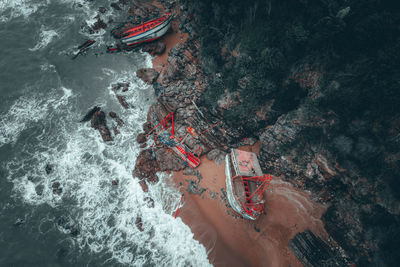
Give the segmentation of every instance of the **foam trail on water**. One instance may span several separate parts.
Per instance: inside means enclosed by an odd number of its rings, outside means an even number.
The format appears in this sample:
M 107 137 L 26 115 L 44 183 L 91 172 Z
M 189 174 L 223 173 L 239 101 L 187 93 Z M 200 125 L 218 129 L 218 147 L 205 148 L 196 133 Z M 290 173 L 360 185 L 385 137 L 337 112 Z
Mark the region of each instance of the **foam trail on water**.
M 45 0 L 41 1 L 18 0 L 0 0 L 0 21 L 3 22 L 7 22 L 12 19 L 18 17 L 22 16 L 26 19 L 27 18 L 32 14 L 38 11 L 39 8 L 48 4 L 50 2 Z
M 47 119 L 54 126 L 43 129 L 43 133 L 36 137 L 40 144 L 27 145 L 24 155 L 10 161 L 7 165 L 8 179 L 14 183 L 14 191 L 27 203 L 31 205 L 47 204 L 53 207 L 62 208 L 68 211 L 67 218 L 80 232 L 73 242 L 83 251 L 88 250 L 106 258 L 105 266 L 119 263 L 128 266 L 209 266 L 206 250 L 199 242 L 193 239 L 193 232 L 179 219 L 174 219 L 172 215 L 179 201 L 180 195 L 177 189 L 167 185 L 168 176 L 160 175 L 160 181 L 154 185 L 149 185 L 149 192 L 144 194 L 136 178 L 131 177 L 135 162 L 140 150 L 135 138 L 145 120 L 147 111 L 154 98 L 151 88 L 137 78 L 133 71 L 116 71 L 104 68 L 105 75 L 112 78 L 110 85 L 106 90 L 111 90 L 111 84 L 118 82 L 128 82 L 132 85 L 129 90 L 123 93 L 132 108 L 116 112 L 126 124 L 119 128 L 120 134 L 115 136 L 113 142 L 105 144 L 97 131 L 89 127 L 90 122 L 83 124 L 76 122 L 83 114 L 76 113 L 73 104 L 77 96 L 72 93 L 62 101 L 56 98 L 46 101 L 47 105 L 53 107 L 43 110 Z M 63 192 L 59 195 L 54 194 L 52 186 L 54 182 L 59 182 Z M 142 220 L 144 231 L 140 231 L 136 224 L 138 217 Z M 53 171 L 50 175 L 46 175 L 45 168 L 47 164 L 51 164 Z M 71 230 L 59 226 L 59 230 L 68 234 Z M 115 93 L 110 93 L 109 98 L 116 102 Z M 118 186 L 111 185 L 113 180 L 119 180 Z M 107 117 L 108 125 L 113 124 L 112 119 Z M 154 202 L 153 208 L 149 196 Z M 64 91 L 64 95 L 68 95 L 68 91 Z
M 7 113 L 1 116 L 0 123 L 0 147 L 6 144 L 15 142 L 24 130 L 45 118 L 50 109 L 56 109 L 61 104 L 65 104 L 72 93 L 70 89 L 62 88 L 63 92 L 63 96 L 59 99 L 59 95 L 55 95 L 46 100 L 41 96 L 24 96 L 15 101 Z
M 29 48 L 30 51 L 36 51 L 46 47 L 54 38 L 58 36 L 58 34 L 55 30 L 47 29 L 46 28 L 46 27 L 42 25 L 41 30 L 40 28 L 39 40 L 37 44 L 32 48 Z

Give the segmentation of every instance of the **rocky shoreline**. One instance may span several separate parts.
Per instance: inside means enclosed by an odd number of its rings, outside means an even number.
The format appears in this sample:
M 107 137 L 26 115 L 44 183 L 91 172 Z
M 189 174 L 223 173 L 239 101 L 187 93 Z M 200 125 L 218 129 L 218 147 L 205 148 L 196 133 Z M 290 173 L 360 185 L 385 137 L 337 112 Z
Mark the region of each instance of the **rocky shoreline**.
M 305 266 L 321 266 L 327 264 L 333 266 L 349 265 L 353 263 L 370 265 L 374 260 L 373 256 L 379 249 L 374 242 L 378 240 L 371 234 L 375 228 L 366 222 L 367 218 L 376 218 L 384 216 L 395 222 L 400 210 L 400 204 L 392 198 L 384 195 L 387 191 L 379 189 L 382 185 L 379 181 L 373 181 L 363 175 L 358 166 L 340 162 L 332 149 L 331 142 L 345 142 L 338 133 L 342 124 L 334 110 L 323 113 L 313 113 L 308 110 L 307 101 L 291 111 L 279 113 L 273 110 L 271 105 L 279 99 L 273 99 L 260 109 L 255 117 L 247 118 L 249 124 L 259 125 L 264 123 L 264 127 L 258 127 L 248 137 L 244 127 L 233 127 L 225 122 L 222 115 L 242 101 L 239 95 L 227 92 L 217 102 L 217 107 L 210 107 L 205 105 L 202 97 L 212 79 L 218 78 L 222 74 L 208 72 L 204 68 L 199 35 L 196 30 L 200 27 L 192 6 L 177 1 L 161 0 L 151 2 L 143 1 L 129 8 L 129 14 L 134 21 L 139 22 L 155 13 L 161 13 L 166 10 L 174 12 L 175 16 L 171 31 L 158 41 L 144 45 L 141 50 L 156 56 L 153 61 L 153 68 L 138 70 L 136 74 L 145 82 L 153 85 L 157 99 L 148 112 L 147 121 L 143 126 L 143 133 L 136 138 L 143 149 L 140 153 L 133 173 L 140 181 L 143 191 L 148 192 L 148 183 L 158 182 L 157 172 L 176 172 L 184 170 L 184 174 L 191 173 L 182 161 L 166 148 L 148 148 L 150 142 L 146 139 L 152 127 L 173 111 L 175 118 L 175 135 L 179 138 L 185 137 L 187 126 L 195 129 L 197 133 L 204 133 L 188 140 L 186 144 L 192 150 L 200 146 L 208 159 L 219 161 L 229 149 L 254 144 L 259 140 L 260 148 L 259 158 L 264 172 L 274 175 L 277 179 L 288 182 L 298 190 L 311 192 L 311 201 L 321 203 L 328 208 L 321 218 L 325 228 L 318 233 L 306 229 L 290 232 L 290 239 L 283 246 L 290 249 Z M 313 101 L 322 97 L 323 93 L 318 81 L 323 72 L 321 66 L 303 63 L 299 63 L 292 71 L 290 80 L 296 82 L 301 90 L 308 90 L 310 97 Z M 106 125 L 104 111 L 95 111 L 91 119 L 93 128 L 98 129 L 105 142 L 113 139 Z M 224 48 L 220 55 L 228 62 L 234 58 L 240 57 L 240 51 Z M 129 85 L 119 84 L 114 87 L 118 100 L 124 108 L 129 108 L 122 95 L 117 95 L 118 91 L 128 90 Z M 194 181 L 186 192 L 199 196 L 199 183 Z M 399 156 L 395 153 L 389 153 L 388 157 L 394 165 Z M 120 127 L 124 123 L 114 114 L 109 114 Z M 240 84 L 244 89 L 248 84 L 245 78 Z M 116 29 L 113 33 L 115 37 L 120 36 L 120 31 Z M 395 132 L 396 123 L 392 123 L 390 129 Z M 354 129 L 361 122 L 354 119 Z M 321 247 L 318 256 L 315 252 L 316 247 Z M 368 153 L 361 148 L 359 153 Z M 331 86 L 341 86 L 332 82 Z M 294 266 L 300 263 L 293 260 Z M 380 125 L 375 125 L 378 132 Z M 115 135 L 118 130 L 113 128 Z

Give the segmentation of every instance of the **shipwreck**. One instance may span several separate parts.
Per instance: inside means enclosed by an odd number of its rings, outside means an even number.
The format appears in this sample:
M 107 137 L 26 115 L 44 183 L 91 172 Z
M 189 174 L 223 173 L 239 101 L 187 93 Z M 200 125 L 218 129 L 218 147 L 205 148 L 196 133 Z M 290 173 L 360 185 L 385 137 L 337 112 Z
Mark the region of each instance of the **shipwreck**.
M 256 154 L 254 153 L 236 149 L 231 149 L 231 153 L 226 155 L 225 162 L 226 184 L 227 199 L 232 208 L 242 216 L 247 219 L 256 220 L 260 215 L 264 213 L 264 205 L 265 201 L 263 197 L 263 193 L 269 185 L 272 179 L 271 175 L 264 175 L 261 170 Z

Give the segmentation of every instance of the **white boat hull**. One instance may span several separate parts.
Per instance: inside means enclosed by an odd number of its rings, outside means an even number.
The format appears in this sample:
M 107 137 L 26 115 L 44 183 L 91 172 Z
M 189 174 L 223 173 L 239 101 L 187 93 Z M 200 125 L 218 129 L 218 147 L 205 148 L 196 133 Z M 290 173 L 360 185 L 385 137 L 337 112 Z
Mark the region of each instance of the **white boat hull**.
M 246 213 L 243 209 L 240 203 L 234 195 L 233 188 L 233 184 L 232 179 L 229 162 L 229 154 L 227 154 L 225 158 L 225 168 L 226 182 L 226 186 L 227 198 L 229 203 L 234 210 L 240 214 L 245 218 L 250 220 L 254 220 L 257 219 L 253 217 Z
M 147 40 L 155 39 L 160 37 L 164 35 L 169 29 L 171 27 L 172 17 L 169 17 L 165 22 L 154 28 L 141 34 L 128 38 L 124 38 L 120 41 L 127 44 L 132 44 L 146 41 Z

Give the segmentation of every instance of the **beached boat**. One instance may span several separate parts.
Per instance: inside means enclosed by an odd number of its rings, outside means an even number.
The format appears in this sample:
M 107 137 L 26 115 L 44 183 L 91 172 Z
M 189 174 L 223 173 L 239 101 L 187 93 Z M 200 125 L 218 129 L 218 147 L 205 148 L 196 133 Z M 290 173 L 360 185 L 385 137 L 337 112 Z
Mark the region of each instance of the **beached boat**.
M 128 45 L 132 45 L 139 44 L 145 42 L 149 42 L 157 39 L 164 35 L 168 31 L 171 26 L 172 19 L 173 17 L 171 13 L 167 13 L 161 17 L 148 21 L 137 26 L 131 28 L 124 32 L 124 36 L 121 39 L 122 42 Z
M 248 152 L 236 149 L 232 149 L 230 154 L 226 155 L 225 162 L 226 184 L 227 198 L 229 203 L 233 209 L 247 219 L 254 220 L 264 213 L 264 203 L 263 194 L 272 179 L 271 175 L 264 175 L 261 170 L 256 154 L 251 152 Z

